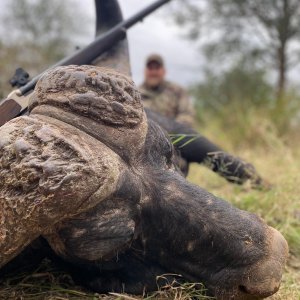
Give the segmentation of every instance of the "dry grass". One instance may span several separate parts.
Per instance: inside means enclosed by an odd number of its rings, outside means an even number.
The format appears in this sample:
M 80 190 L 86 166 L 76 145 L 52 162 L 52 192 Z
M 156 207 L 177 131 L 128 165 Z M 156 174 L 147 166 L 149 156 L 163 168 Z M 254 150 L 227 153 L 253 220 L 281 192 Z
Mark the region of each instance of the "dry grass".
M 27 273 L 11 276 L 2 282 L 0 288 L 0 299 L 27 300 L 65 300 L 69 299 L 76 300 L 83 299 L 95 300 L 99 299 L 106 300 L 141 300 L 139 299 L 148 300 L 153 299 L 157 300 L 162 299 L 188 300 L 193 299 L 199 299 L 208 300 L 213 298 L 206 296 L 206 290 L 202 284 L 191 283 L 187 283 L 179 285 L 175 280 L 172 282 L 168 282 L 166 277 L 162 275 L 159 279 L 164 279 L 166 283 L 160 290 L 150 295 L 138 296 L 134 296 L 126 294 L 112 293 L 108 295 L 103 295 L 92 293 L 83 289 L 83 288 L 75 285 L 69 275 L 58 269 L 53 266 L 50 261 L 45 260 L 39 267 L 38 269 L 31 273 Z

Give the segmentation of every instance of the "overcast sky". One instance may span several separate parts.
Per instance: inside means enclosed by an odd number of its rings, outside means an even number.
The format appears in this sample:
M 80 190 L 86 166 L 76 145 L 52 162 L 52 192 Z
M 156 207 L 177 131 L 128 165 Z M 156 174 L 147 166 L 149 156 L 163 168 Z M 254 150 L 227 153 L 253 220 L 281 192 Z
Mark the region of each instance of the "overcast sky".
M 147 56 L 152 53 L 159 53 L 164 57 L 166 64 L 168 78 L 177 82 L 183 85 L 187 85 L 195 81 L 199 81 L 201 66 L 201 61 L 199 53 L 195 49 L 188 41 L 183 38 L 179 28 L 172 23 L 171 20 L 166 20 L 162 16 L 166 16 L 167 4 L 162 9 L 158 10 L 144 19 L 144 21 L 137 24 L 128 31 L 130 54 L 133 78 L 137 84 L 141 83 L 143 76 L 144 61 Z M 148 5 L 154 2 L 154 0 L 119 0 L 125 18 L 129 17 Z M 95 18 L 94 0 L 84 1 L 84 8 L 88 16 L 93 19 Z M 94 26 L 94 22 L 91 22 L 92 26 Z M 91 35 L 94 30 L 90 30 Z M 92 35 L 88 38 L 93 39 Z

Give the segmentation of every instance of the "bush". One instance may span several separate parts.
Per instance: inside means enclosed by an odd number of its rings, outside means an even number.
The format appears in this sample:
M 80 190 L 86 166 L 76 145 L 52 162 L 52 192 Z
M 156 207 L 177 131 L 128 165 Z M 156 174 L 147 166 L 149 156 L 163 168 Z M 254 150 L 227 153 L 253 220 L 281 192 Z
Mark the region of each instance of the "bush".
M 249 64 L 239 63 L 233 68 L 217 76 L 208 71 L 205 81 L 192 87 L 191 91 L 195 101 L 198 120 L 203 124 L 209 122 L 211 127 L 215 126 L 221 129 L 237 145 L 241 143 L 253 145 L 264 143 L 269 144 L 278 136 L 283 137 L 291 132 L 292 125 L 298 127 L 300 106 L 300 97 L 295 90 L 290 90 L 286 92 L 284 96 L 280 98 L 276 98 L 273 87 L 268 83 L 262 70 L 252 68 Z M 211 126 L 211 122 L 216 124 Z

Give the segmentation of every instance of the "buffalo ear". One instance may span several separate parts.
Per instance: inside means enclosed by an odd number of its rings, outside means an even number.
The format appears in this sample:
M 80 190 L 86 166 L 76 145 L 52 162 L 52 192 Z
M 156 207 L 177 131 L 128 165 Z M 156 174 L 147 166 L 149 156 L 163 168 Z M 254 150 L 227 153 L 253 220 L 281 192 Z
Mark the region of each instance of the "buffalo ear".
M 50 230 L 56 223 L 88 210 L 110 196 L 115 190 L 117 185 L 121 167 L 120 158 L 109 148 L 94 138 L 74 127 L 49 117 L 33 115 L 32 117 L 21 117 L 13 120 L 0 127 L 0 268 L 19 253 L 33 240 L 40 235 Z
M 132 243 L 140 233 L 140 224 L 141 213 L 139 204 L 142 196 L 139 180 L 128 169 L 123 168 L 119 175 L 118 182 L 115 190 L 110 197 L 99 203 L 96 206 L 89 210 L 57 224 L 52 230 L 44 234 L 49 244 L 56 254 L 74 263 L 80 262 L 80 264 L 84 263 L 91 264 L 111 260 L 130 247 Z

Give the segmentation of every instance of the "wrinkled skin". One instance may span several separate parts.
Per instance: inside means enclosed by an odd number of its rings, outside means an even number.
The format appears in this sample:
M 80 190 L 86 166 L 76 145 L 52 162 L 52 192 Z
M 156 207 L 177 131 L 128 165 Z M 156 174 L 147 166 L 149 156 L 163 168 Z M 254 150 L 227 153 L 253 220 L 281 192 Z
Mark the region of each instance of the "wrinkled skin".
M 0 128 L 0 209 L 2 213 L 0 221 L 0 266 L 4 265 L 15 257 L 38 236 L 43 236 L 57 256 L 64 261 L 76 280 L 97 292 L 120 291 L 131 293 L 141 293 L 157 289 L 156 276 L 167 273 L 181 274 L 184 280 L 204 283 L 212 294 L 219 299 L 256 299 L 269 296 L 278 290 L 288 251 L 287 244 L 282 235 L 255 215 L 238 209 L 185 180 L 175 168 L 173 147 L 164 131 L 152 121 L 147 121 L 137 89 L 127 77 L 109 70 L 88 66 L 60 67 L 46 73 L 38 83 L 30 103 L 30 116 L 12 120 Z

